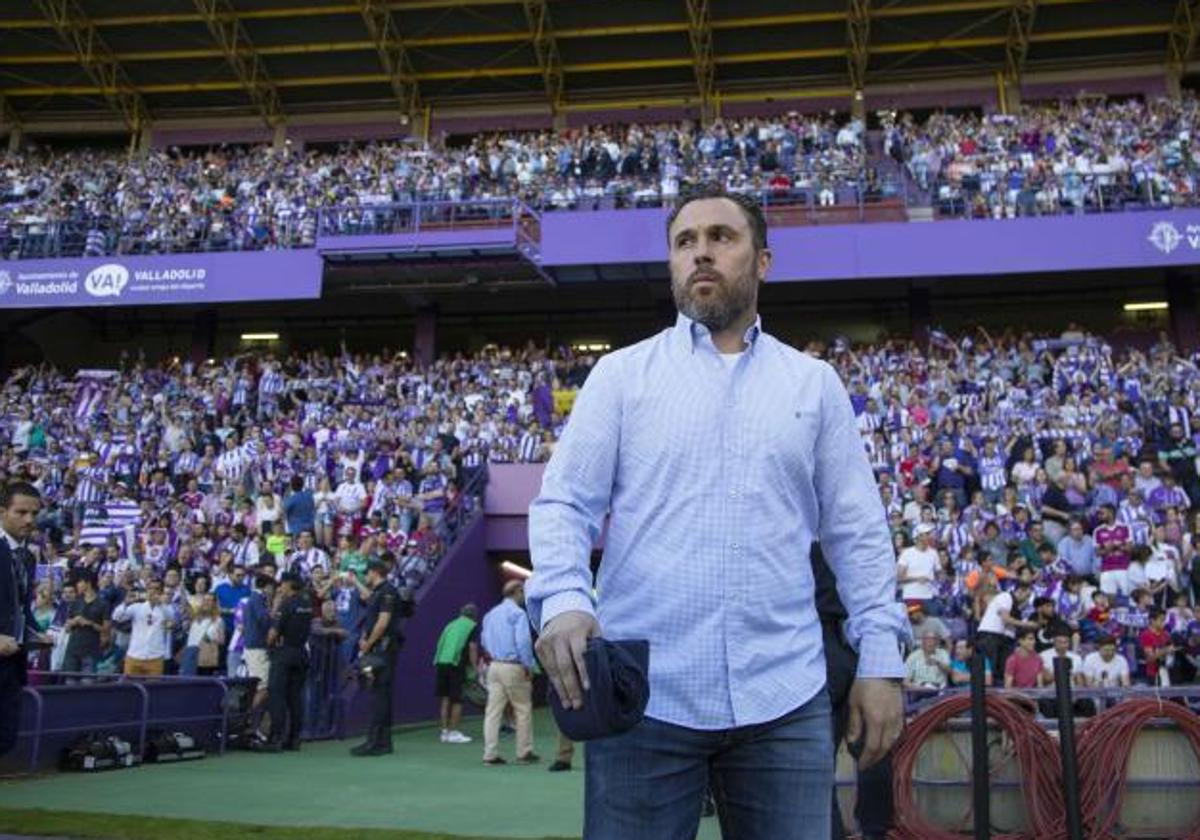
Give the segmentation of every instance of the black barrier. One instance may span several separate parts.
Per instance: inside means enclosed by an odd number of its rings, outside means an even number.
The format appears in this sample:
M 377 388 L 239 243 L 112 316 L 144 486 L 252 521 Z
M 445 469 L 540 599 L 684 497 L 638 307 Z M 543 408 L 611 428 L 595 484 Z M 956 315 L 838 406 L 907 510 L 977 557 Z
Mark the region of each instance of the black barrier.
M 1054 668 L 1060 748 L 1062 760 L 1062 773 L 1068 833 L 1070 840 L 1083 840 L 1081 806 L 1071 684 L 1071 659 L 1066 656 L 1057 656 L 1054 660 Z
M 309 670 L 305 688 L 305 719 L 302 735 L 303 740 L 318 740 L 344 737 L 346 694 L 355 688 L 348 683 L 348 648 L 352 643 L 343 642 L 334 636 L 313 636 L 309 641 Z
M 982 653 L 976 650 L 970 660 L 972 755 L 972 772 L 974 836 L 977 840 L 990 840 L 990 799 L 985 676 L 985 661 Z

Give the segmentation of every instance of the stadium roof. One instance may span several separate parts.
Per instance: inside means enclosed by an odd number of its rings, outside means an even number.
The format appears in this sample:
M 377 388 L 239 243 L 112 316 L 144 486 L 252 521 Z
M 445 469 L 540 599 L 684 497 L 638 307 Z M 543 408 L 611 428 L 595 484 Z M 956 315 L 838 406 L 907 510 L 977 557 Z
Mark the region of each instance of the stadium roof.
M 300 115 L 344 112 L 419 115 L 427 108 L 466 112 L 478 109 L 547 109 L 562 112 L 656 105 L 717 107 L 718 103 L 850 96 L 855 89 L 887 85 L 1095 69 L 1186 67 L 1195 48 L 1200 9 L 1195 0 L 587 0 L 31 0 L 0 4 L 0 103 L 4 122 L 31 123 L 122 121 L 128 126 L 191 117 L 256 117 L 271 126 Z

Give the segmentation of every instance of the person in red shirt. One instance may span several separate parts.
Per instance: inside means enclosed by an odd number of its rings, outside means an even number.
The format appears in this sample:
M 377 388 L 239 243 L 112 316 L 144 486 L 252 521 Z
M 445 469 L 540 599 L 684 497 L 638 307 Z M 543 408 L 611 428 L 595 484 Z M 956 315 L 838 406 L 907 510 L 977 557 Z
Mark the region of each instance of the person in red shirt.
M 1127 460 L 1123 457 L 1114 458 L 1112 446 L 1100 443 L 1095 449 L 1096 456 L 1093 460 L 1090 468 L 1092 485 L 1103 482 L 1118 491 L 1122 491 L 1121 480 L 1125 475 L 1132 475 L 1133 471 Z
M 1017 649 L 1007 660 L 1005 665 L 1004 684 L 1005 688 L 1040 688 L 1043 665 L 1041 658 L 1035 651 L 1036 633 L 1031 629 L 1021 629 L 1017 636 Z
M 1169 666 L 1168 659 L 1175 651 L 1170 635 L 1165 629 L 1166 614 L 1160 607 L 1150 611 L 1149 627 L 1139 634 L 1138 641 L 1144 656 L 1146 675 L 1151 684 L 1168 684 L 1166 671 Z

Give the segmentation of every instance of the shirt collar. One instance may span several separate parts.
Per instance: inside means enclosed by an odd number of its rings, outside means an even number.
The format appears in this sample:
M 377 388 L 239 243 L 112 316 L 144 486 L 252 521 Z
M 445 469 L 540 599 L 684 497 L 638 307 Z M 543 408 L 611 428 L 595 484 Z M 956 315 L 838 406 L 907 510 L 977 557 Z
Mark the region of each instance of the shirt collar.
M 678 313 L 673 333 L 674 340 L 683 348 L 694 353 L 699 345 L 705 344 L 715 352 L 719 352 L 712 340 L 711 332 L 708 327 L 690 318 L 682 313 Z M 743 338 L 748 350 L 753 352 L 758 338 L 762 333 L 761 322 L 761 316 L 756 316 L 755 322 L 745 331 Z
M 15 551 L 23 546 L 22 542 L 14 538 L 4 529 L 0 528 L 0 535 L 2 535 L 7 542 L 11 550 Z

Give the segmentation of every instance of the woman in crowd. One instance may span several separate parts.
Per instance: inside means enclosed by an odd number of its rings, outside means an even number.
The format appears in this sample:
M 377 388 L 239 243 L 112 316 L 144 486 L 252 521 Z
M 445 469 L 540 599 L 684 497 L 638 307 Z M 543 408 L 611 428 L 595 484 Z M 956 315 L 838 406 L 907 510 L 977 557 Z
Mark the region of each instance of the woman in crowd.
M 180 674 L 186 676 L 194 676 L 198 674 L 211 674 L 217 670 L 219 662 L 219 652 L 225 642 L 225 628 L 215 595 L 208 593 L 201 596 L 200 605 L 192 614 L 186 644 L 181 654 Z

